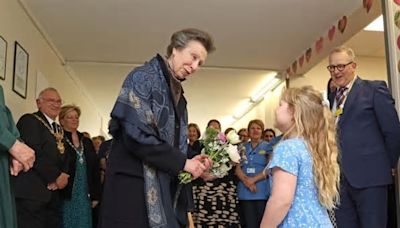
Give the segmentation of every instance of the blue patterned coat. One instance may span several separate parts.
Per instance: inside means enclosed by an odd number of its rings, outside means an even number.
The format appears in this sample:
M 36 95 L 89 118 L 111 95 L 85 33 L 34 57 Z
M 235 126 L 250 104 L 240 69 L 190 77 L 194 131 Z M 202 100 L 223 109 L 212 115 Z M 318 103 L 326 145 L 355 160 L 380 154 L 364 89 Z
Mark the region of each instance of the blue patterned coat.
M 173 200 L 176 196 L 177 182 L 176 176 L 183 168 L 186 160 L 187 142 L 187 120 L 186 101 L 182 94 L 178 104 L 174 104 L 169 84 L 171 76 L 163 58 L 158 55 L 148 62 L 132 71 L 125 80 L 111 115 L 112 119 L 110 130 L 114 137 L 107 168 L 102 206 L 102 216 L 100 222 L 100 227 L 179 227 L 178 223 L 184 223 L 186 215 L 185 206 L 185 197 L 180 197 L 176 206 L 173 205 Z

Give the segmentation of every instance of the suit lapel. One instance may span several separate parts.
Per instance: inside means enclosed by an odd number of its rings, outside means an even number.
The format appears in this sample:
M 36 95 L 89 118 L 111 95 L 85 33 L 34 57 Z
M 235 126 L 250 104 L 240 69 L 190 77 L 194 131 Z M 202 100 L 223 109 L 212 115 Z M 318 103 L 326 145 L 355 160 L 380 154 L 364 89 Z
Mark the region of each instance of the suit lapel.
M 330 109 L 331 111 L 333 106 L 336 93 L 336 90 L 328 94 L 328 97 Z
M 44 114 L 40 111 L 39 111 L 35 113 L 34 114 L 38 116 L 47 123 L 47 124 L 52 130 L 52 127 L 50 123 L 48 121 Z
M 351 111 L 352 108 L 357 101 L 358 94 L 360 93 L 362 87 L 362 83 L 363 81 L 357 76 L 356 80 L 355 80 L 349 93 L 347 96 L 344 106 L 343 110 L 343 114 L 340 116 L 339 123 L 340 124 L 344 121 Z

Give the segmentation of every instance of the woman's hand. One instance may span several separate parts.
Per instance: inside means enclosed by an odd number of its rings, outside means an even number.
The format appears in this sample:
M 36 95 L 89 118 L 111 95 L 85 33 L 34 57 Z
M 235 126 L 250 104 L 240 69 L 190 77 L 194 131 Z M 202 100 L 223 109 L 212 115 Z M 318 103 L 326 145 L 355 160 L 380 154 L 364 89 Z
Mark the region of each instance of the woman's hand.
M 184 167 L 184 171 L 186 171 L 192 174 L 193 179 L 195 179 L 202 175 L 204 171 L 208 168 L 205 163 L 204 165 L 201 158 L 200 160 L 200 155 L 198 155 L 191 159 L 187 159 Z
M 217 177 L 213 175 L 206 171 L 207 172 L 204 172 L 201 176 L 201 178 L 205 181 L 212 181 L 216 179 Z
M 207 171 L 212 165 L 212 160 L 210 159 L 209 158 L 207 155 L 197 155 L 193 158 L 200 160 L 205 166 Z
M 29 146 L 17 140 L 14 144 L 9 150 L 10 155 L 23 166 L 23 169 L 25 172 L 32 168 L 35 161 L 35 153 Z
M 255 183 L 254 178 L 246 176 L 243 180 L 244 185 L 252 192 L 257 192 L 256 181 Z
M 241 181 L 242 181 L 246 188 L 247 188 L 252 192 L 256 192 L 257 190 L 257 188 L 255 182 L 252 181 L 249 176 L 246 175 L 243 171 L 240 165 L 237 165 L 235 168 L 235 173 L 240 180 Z
M 10 162 L 10 172 L 12 176 L 16 176 L 18 175 L 20 171 L 22 171 L 24 167 L 23 166 L 23 165 L 14 158 L 12 158 Z

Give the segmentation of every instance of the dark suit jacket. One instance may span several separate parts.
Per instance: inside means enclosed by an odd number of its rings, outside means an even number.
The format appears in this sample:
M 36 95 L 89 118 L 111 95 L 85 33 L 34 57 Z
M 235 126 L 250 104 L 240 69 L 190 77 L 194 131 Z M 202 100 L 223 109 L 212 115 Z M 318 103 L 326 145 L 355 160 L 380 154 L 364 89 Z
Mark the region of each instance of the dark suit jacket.
M 88 138 L 84 137 L 82 133 L 78 132 L 79 141 L 82 139 L 84 150 L 84 156 L 86 160 L 86 168 L 87 180 L 88 188 L 91 200 L 99 200 L 100 198 L 101 185 L 100 182 L 100 175 L 99 160 L 97 157 L 92 141 Z M 66 173 L 70 175 L 67 186 L 60 191 L 61 198 L 65 199 L 69 199 L 71 198 L 76 168 L 77 156 L 76 152 L 69 144 L 65 142 L 65 149 L 64 165 Z M 72 137 L 70 132 L 64 130 L 64 138 L 67 137 L 72 143 Z
M 15 194 L 17 198 L 29 199 L 38 201 L 49 202 L 53 193 L 58 194 L 58 191 L 49 191 L 47 188 L 48 183 L 55 182 L 56 178 L 61 174 L 62 170 L 63 160 L 62 162 L 63 157 L 57 148 L 56 139 L 44 124 L 31 114 L 25 114 L 18 120 L 17 127 L 21 135 L 21 139 L 30 147 L 35 151 L 36 159 L 32 169 L 27 172 L 21 172 L 15 179 Z M 46 123 L 47 121 L 44 115 L 40 112 L 36 112 L 35 114 L 42 118 Z
M 391 174 L 391 168 L 396 166 L 400 151 L 400 126 L 398 117 L 394 105 L 394 101 L 384 81 L 371 81 L 363 80 L 357 77 L 345 101 L 343 114 L 340 117 L 338 124 L 338 133 L 341 156 L 340 160 L 342 172 L 350 184 L 354 187 L 361 188 L 391 184 L 392 181 Z M 333 104 L 334 94 L 330 96 L 330 103 Z

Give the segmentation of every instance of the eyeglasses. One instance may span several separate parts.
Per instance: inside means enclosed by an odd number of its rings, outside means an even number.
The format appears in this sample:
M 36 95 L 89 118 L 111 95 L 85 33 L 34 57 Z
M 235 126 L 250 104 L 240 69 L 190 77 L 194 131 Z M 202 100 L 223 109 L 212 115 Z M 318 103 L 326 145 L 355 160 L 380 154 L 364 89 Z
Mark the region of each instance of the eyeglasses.
M 62 100 L 50 99 L 43 99 L 44 101 L 50 103 L 54 104 L 61 105 L 63 104 Z
M 353 63 L 353 61 L 350 62 L 346 64 L 331 65 L 327 66 L 328 71 L 332 72 L 336 71 L 334 70 L 336 69 L 341 72 L 342 71 L 346 68 L 345 67 Z

